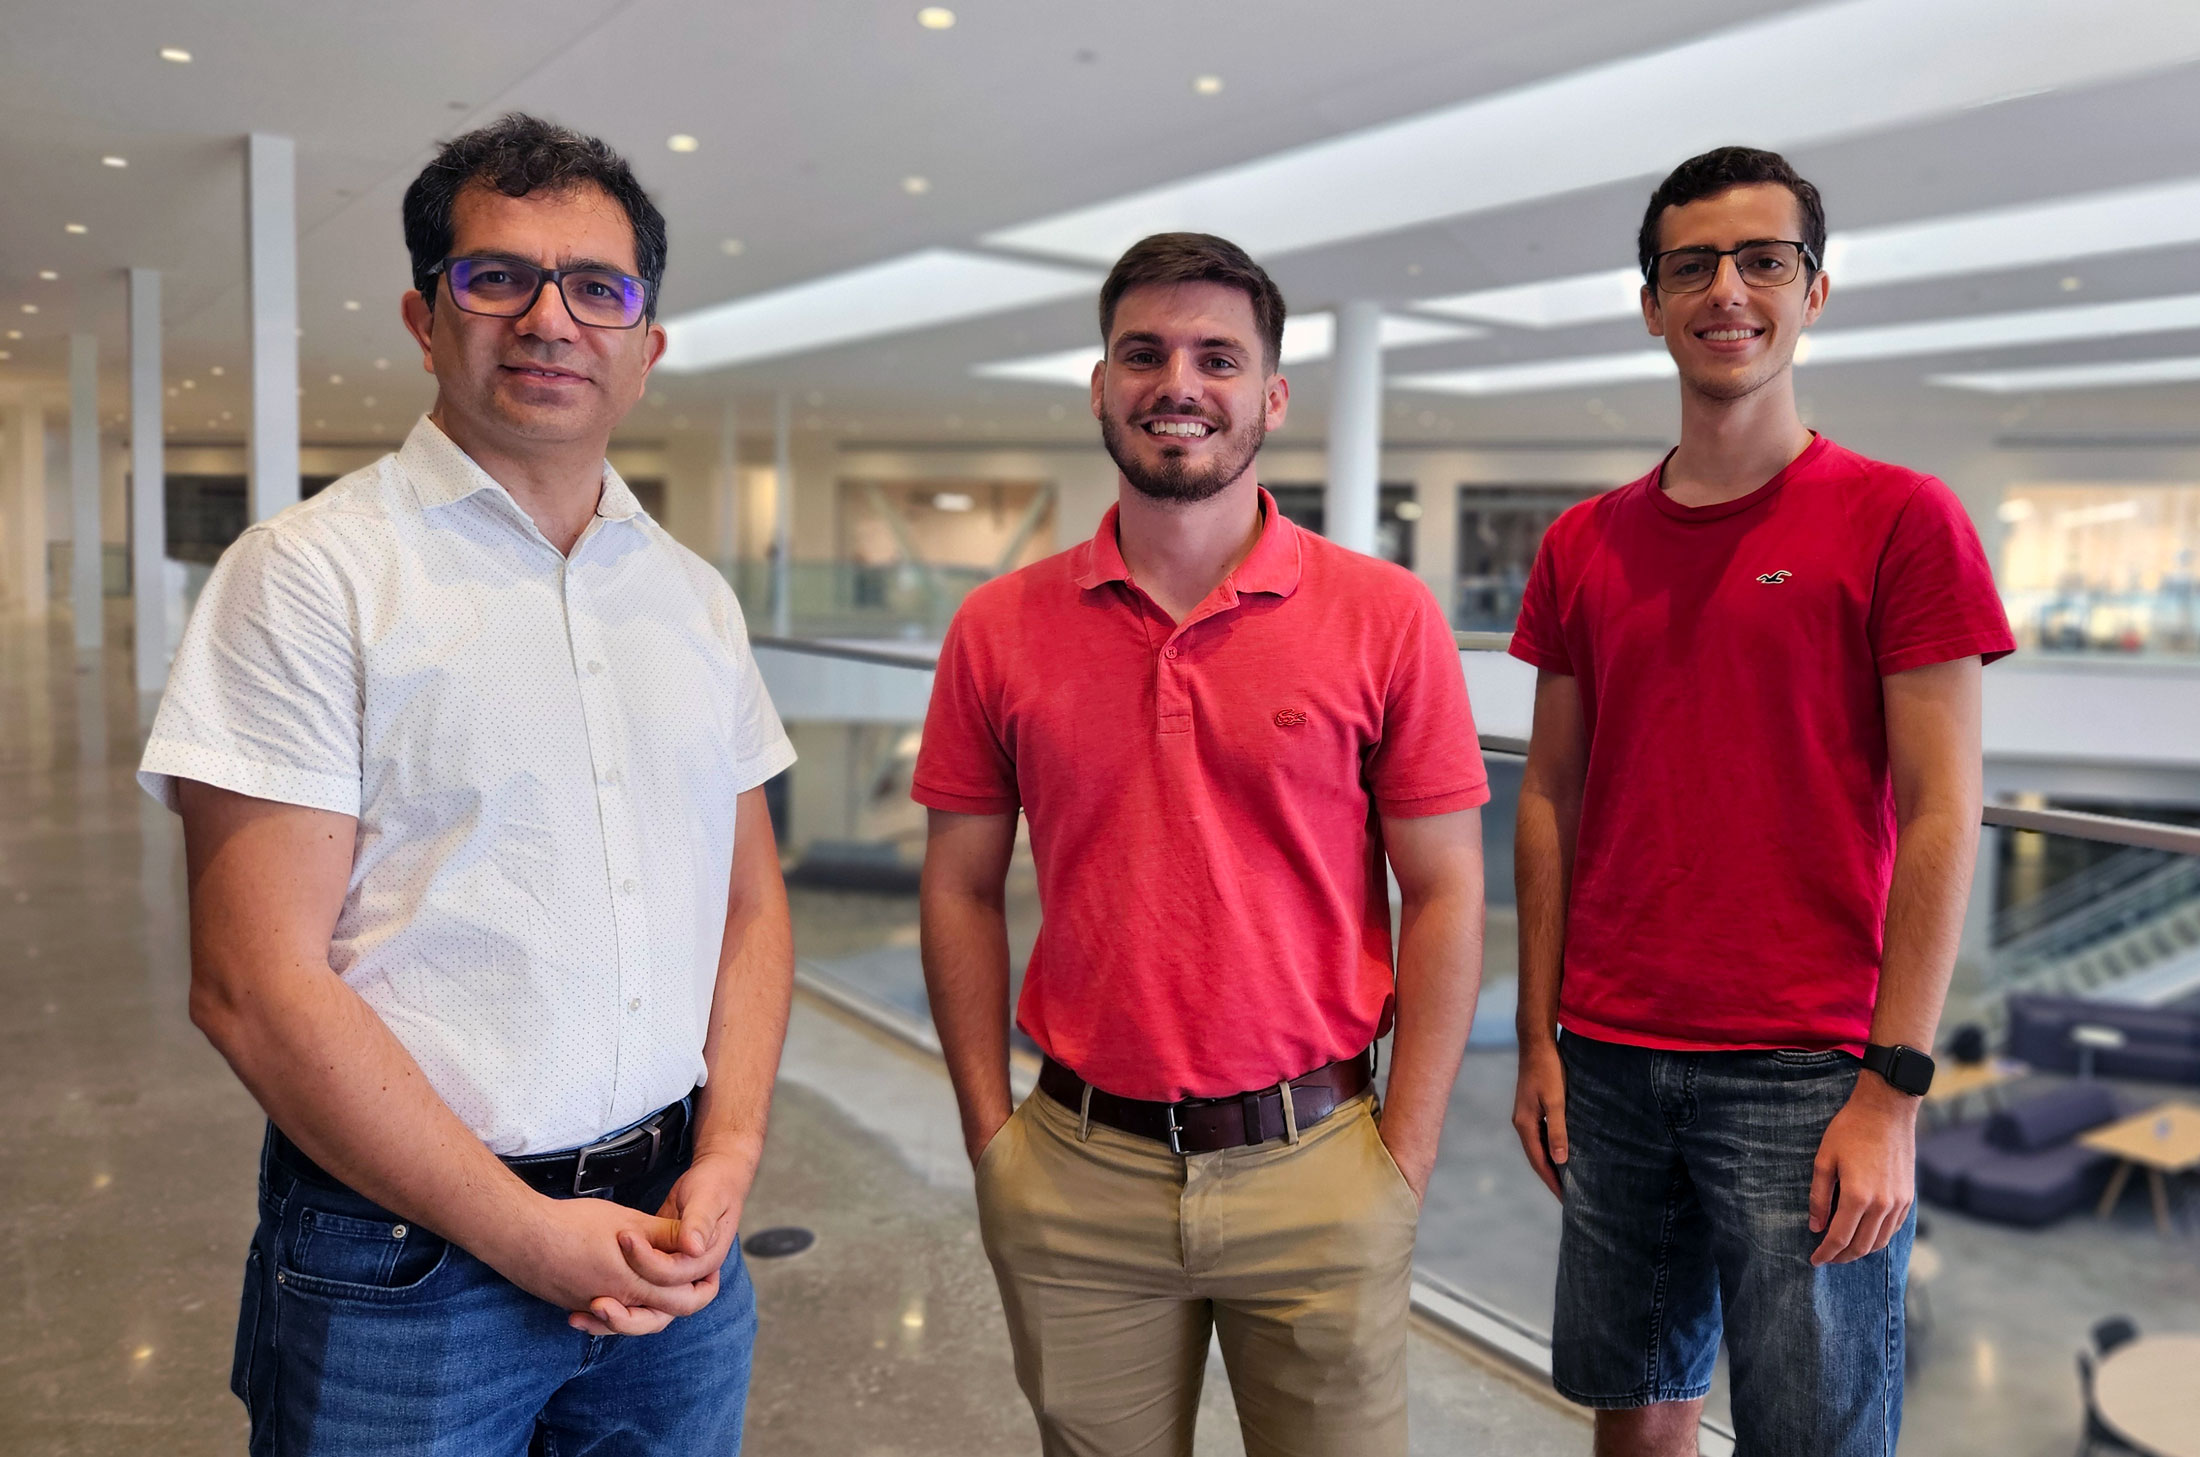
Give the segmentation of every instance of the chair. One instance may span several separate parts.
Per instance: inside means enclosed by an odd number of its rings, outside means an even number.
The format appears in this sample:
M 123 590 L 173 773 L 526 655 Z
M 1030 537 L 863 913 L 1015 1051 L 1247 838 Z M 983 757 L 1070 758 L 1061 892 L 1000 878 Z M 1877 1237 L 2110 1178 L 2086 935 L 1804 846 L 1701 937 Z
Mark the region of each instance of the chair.
M 2084 1428 L 2075 1457 L 2096 1457 L 2104 1453 L 2114 1457 L 2149 1457 L 2144 1451 L 2129 1444 L 2106 1426 L 2098 1416 L 2094 1394 L 2095 1361 L 2091 1353 L 2081 1350 L 2076 1357 L 2082 1399 Z
M 1950 1040 L 1949 1051 L 1952 1061 L 1957 1065 L 1974 1066 L 1985 1061 L 1987 1056 L 1987 1037 L 1984 1027 L 1976 1023 L 1968 1023 L 1955 1028 Z
M 2140 1332 L 2135 1322 L 2128 1316 L 2114 1315 L 2097 1322 L 2090 1331 L 2094 1350 L 2103 1359 L 2115 1350 L 2137 1338 Z

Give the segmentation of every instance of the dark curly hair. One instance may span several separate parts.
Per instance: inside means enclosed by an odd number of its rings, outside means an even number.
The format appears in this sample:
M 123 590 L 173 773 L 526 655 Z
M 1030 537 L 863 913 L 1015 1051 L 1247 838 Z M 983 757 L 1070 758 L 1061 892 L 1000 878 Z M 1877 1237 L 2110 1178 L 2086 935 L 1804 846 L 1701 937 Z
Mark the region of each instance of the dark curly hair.
M 448 256 L 453 242 L 455 201 L 466 186 L 478 183 L 517 199 L 539 191 L 562 191 L 594 185 L 621 205 L 634 231 L 637 269 L 646 286 L 645 314 L 653 320 L 667 256 L 667 231 L 664 216 L 636 180 L 627 162 L 603 141 L 524 113 L 512 112 L 483 127 L 450 140 L 407 189 L 402 204 L 403 231 L 410 256 L 414 283 L 432 308 L 436 293 L 434 268 Z
M 1104 282 L 1099 297 L 1099 317 L 1103 347 L 1109 339 L 1117 306 L 1124 295 L 1136 287 L 1211 282 L 1235 288 L 1247 294 L 1265 350 L 1265 367 L 1272 373 L 1279 360 L 1286 310 L 1283 295 L 1268 274 L 1233 242 L 1211 234 L 1179 232 L 1152 235 L 1133 245 L 1121 256 Z
M 1756 184 L 1776 184 L 1787 188 L 1796 198 L 1801 219 L 1801 241 L 1806 247 L 1806 277 L 1814 276 L 1824 259 L 1826 232 L 1825 214 L 1819 191 L 1777 153 L 1739 146 L 1721 147 L 1686 160 L 1664 179 L 1651 196 L 1638 234 L 1638 260 L 1646 281 L 1650 278 L 1654 258 L 1659 250 L 1661 220 L 1663 211 L 1716 195 L 1735 187 Z

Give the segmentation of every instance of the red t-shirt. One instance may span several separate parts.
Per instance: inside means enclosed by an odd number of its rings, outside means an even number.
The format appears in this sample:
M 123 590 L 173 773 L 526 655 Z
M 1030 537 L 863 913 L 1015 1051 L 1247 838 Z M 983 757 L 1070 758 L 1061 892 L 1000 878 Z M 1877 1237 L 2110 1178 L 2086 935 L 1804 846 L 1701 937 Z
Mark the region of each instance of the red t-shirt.
M 1547 532 L 1528 582 L 1511 652 L 1535 667 L 1577 678 L 1590 748 L 1567 917 L 1560 1008 L 1562 1026 L 1592 1038 L 1666 1049 L 1863 1048 L 1875 1003 L 1896 830 L 1881 677 L 1974 654 L 1992 662 L 2015 646 L 1977 534 L 1958 499 L 1935 478 L 1863 458 L 1820 436 L 1779 475 L 1741 499 L 1700 508 L 1676 504 L 1659 487 L 1659 472 L 1568 510 Z
M 1221 1096 L 1271 1085 L 1362 1049 L 1388 1028 L 1394 984 L 1379 816 L 1430 816 L 1482 805 L 1489 794 L 1456 647 L 1431 592 L 1405 569 L 1337 547 L 1283 519 L 1263 491 L 1264 530 L 1250 555 L 1179 625 L 1132 581 L 1117 544 L 1114 508 L 1091 541 L 976 589 L 959 610 L 944 641 L 914 779 L 914 799 L 938 811 L 1027 814 L 1044 919 L 1018 1004 L 1018 1022 L 1046 1053 L 1105 1091 L 1142 1099 Z

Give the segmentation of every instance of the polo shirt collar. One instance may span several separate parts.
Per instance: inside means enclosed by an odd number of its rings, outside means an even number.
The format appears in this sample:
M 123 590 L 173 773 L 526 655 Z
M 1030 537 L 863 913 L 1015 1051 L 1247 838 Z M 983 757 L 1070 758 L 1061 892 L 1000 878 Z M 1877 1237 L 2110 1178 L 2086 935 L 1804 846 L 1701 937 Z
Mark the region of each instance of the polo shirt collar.
M 1240 593 L 1259 593 L 1287 597 L 1295 591 L 1301 577 L 1301 547 L 1296 526 L 1281 514 L 1267 489 L 1257 489 L 1263 525 L 1253 549 L 1216 590 L 1232 600 Z M 1111 581 L 1131 582 L 1130 571 L 1122 555 L 1117 533 L 1119 505 L 1110 506 L 1093 538 L 1079 548 L 1084 558 L 1074 576 L 1077 587 L 1089 590 Z
M 423 414 L 396 455 L 424 511 L 446 507 L 484 491 L 493 491 L 515 510 L 520 510 L 507 491 L 447 436 L 431 419 Z M 626 520 L 642 512 L 638 500 L 607 460 L 603 465 L 602 491 L 594 514 L 609 520 Z

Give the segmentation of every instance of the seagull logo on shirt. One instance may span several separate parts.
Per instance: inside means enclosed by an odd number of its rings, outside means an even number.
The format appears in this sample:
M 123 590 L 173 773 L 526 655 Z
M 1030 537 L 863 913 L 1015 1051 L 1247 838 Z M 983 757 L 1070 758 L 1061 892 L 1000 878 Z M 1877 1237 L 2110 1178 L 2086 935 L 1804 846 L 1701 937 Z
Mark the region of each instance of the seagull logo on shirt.
M 1761 584 L 1770 585 L 1778 585 L 1788 580 L 1793 574 L 1787 570 L 1780 570 L 1758 575 L 1755 580 Z

